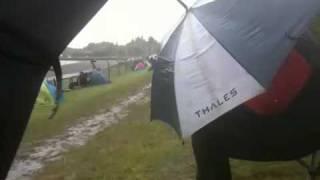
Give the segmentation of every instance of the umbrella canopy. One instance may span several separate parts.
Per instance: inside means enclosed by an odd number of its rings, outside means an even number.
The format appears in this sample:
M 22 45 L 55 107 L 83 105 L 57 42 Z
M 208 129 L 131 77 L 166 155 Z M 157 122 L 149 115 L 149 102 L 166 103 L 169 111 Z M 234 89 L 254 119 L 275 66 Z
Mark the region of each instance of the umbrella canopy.
M 185 137 L 189 136 L 212 121 L 245 102 L 266 91 L 271 86 L 272 81 L 301 35 L 305 32 L 311 21 L 319 11 L 320 1 L 312 0 L 280 0 L 198 0 L 190 7 L 186 6 L 187 12 L 182 20 L 164 42 L 154 71 L 152 93 L 152 119 L 160 119 L 172 125 L 181 136 Z

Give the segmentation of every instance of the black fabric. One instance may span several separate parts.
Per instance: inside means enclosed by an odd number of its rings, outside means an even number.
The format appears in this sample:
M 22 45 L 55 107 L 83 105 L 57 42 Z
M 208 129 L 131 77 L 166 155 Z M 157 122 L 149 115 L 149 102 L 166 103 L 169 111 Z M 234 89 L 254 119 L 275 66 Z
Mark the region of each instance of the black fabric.
M 2 84 L 0 90 L 0 105 L 1 109 L 0 114 L 0 180 L 5 179 L 19 144 L 21 140 L 36 98 L 44 77 L 50 66 L 56 64 L 60 54 L 67 45 L 104 4 L 108 0 L 34 0 L 30 1 L 20 0 L 1 0 L 0 5 L 0 80 Z
M 176 99 L 174 85 L 174 62 L 170 62 L 165 60 L 162 60 L 160 56 L 153 66 L 154 70 L 153 74 L 151 94 L 151 119 L 156 119 L 161 120 L 169 124 L 181 135 L 180 125 L 178 119 L 178 113 L 176 103 Z
M 34 0 L 30 1 L 18 0 L 0 0 L 0 37 L 1 41 L 0 46 L 0 53 L 13 58 L 10 60 L 20 60 L 24 62 L 46 64 L 46 62 L 56 60 L 65 47 L 103 5 L 108 0 L 66 0 Z
M 231 178 L 230 166 L 228 156 L 226 152 L 218 145 L 222 142 L 216 141 L 211 141 L 217 139 L 213 139 L 206 133 L 198 133 L 193 136 L 192 144 L 194 155 L 195 153 L 195 158 L 197 166 L 197 180 L 230 180 Z
M 0 55 L 1 62 L 0 71 L 0 83 L 1 81 L 0 95 L 1 108 L 0 117 L 0 180 L 4 179 L 10 166 L 22 137 L 33 107 L 34 101 L 37 96 L 40 86 L 48 68 L 40 66 L 28 65 L 15 62 L 17 61 L 12 61 Z
M 63 76 L 62 72 L 62 68 L 60 62 L 60 60 L 57 60 L 53 65 L 54 73 L 55 71 L 56 81 L 56 93 L 55 102 L 55 106 L 52 110 L 52 112 L 48 119 L 50 119 L 54 118 L 59 108 L 60 104 L 60 98 L 61 98 L 63 93 L 62 82 L 62 76 Z

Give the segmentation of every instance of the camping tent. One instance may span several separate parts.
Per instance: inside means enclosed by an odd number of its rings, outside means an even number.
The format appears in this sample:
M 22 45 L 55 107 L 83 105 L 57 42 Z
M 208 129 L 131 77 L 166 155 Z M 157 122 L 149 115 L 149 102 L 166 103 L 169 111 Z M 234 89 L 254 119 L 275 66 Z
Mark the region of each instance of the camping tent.
M 49 89 L 47 85 L 47 83 L 48 82 L 44 81 L 41 86 L 39 94 L 37 98 L 36 103 L 40 105 L 53 105 L 54 103 L 54 99 L 53 95 Z
M 98 85 L 107 84 L 109 81 L 107 75 L 108 74 L 104 71 L 99 69 L 94 69 L 89 75 L 89 85 Z
M 143 61 L 139 62 L 135 65 L 135 66 L 134 70 L 137 71 L 143 70 L 147 67 L 146 66 Z

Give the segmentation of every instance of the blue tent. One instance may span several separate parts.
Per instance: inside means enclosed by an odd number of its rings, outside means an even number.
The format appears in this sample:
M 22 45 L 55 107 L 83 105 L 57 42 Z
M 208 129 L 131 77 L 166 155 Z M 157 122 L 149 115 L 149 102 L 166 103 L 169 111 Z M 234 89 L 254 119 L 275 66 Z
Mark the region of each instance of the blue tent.
M 89 83 L 91 85 L 98 85 L 107 84 L 109 82 L 106 74 L 104 71 L 98 69 L 94 69 L 89 75 L 89 80 L 90 78 Z

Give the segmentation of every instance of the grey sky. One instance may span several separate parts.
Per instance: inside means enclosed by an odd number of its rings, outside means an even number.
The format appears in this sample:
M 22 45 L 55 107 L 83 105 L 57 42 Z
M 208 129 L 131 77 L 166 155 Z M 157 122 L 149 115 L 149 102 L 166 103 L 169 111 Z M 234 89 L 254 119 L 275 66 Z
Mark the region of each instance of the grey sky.
M 180 4 L 175 0 L 109 0 L 103 8 L 98 13 L 78 35 L 70 44 L 69 46 L 78 48 L 86 46 L 89 42 L 97 42 L 106 41 L 121 44 L 125 44 L 135 37 L 140 36 L 146 37 L 152 36 L 158 40 L 161 41 L 164 36 L 177 22 L 184 12 L 184 10 Z M 184 0 L 189 5 L 196 0 Z

